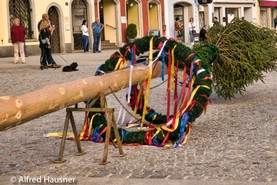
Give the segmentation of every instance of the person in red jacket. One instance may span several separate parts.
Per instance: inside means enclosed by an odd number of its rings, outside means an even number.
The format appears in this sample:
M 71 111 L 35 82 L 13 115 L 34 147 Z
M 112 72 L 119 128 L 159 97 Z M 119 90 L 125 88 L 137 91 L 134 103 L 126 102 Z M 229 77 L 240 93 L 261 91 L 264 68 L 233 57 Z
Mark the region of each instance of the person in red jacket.
M 14 47 L 14 64 L 18 63 L 19 57 L 18 52 L 20 52 L 21 61 L 24 65 L 26 63 L 25 58 L 24 48 L 25 34 L 25 28 L 21 25 L 20 24 L 20 20 L 17 18 L 15 18 L 13 22 L 13 26 L 11 28 L 11 37 L 12 43 Z

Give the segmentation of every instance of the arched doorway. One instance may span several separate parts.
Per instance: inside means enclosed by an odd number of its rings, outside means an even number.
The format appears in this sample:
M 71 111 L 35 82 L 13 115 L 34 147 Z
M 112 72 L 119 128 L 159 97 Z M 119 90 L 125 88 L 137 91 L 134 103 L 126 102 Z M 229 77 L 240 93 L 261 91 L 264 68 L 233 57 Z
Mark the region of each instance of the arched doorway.
M 59 53 L 60 51 L 60 29 L 59 16 L 57 8 L 55 6 L 51 6 L 48 11 L 49 18 L 53 27 L 55 28 L 55 30 L 52 35 L 51 38 L 51 49 L 52 53 Z
M 74 44 L 73 42 L 74 48 L 74 50 L 78 50 L 82 49 L 82 35 L 81 28 L 83 19 L 88 20 L 87 11 L 87 5 L 85 1 L 83 0 L 73 0 L 72 5 L 72 14 L 73 38 Z M 90 23 L 88 21 L 88 27 L 90 27 Z
M 185 3 L 176 3 L 178 4 L 174 4 L 174 21 L 177 18 L 179 18 L 179 24 L 184 27 L 183 32 L 184 30 L 183 38 L 183 42 L 189 42 L 189 29 L 188 24 L 190 17 L 193 17 L 192 6 L 191 4 Z
M 148 5 L 149 19 L 149 31 L 152 32 L 153 35 L 160 35 L 160 27 L 159 22 L 160 24 L 159 12 L 159 8 L 158 4 L 152 1 L 150 1 Z
M 127 25 L 132 23 L 136 25 L 137 27 L 137 35 L 138 37 L 141 36 L 140 27 L 141 27 L 140 25 L 140 21 L 139 16 L 140 18 L 139 3 L 135 0 L 127 0 L 126 3 L 127 20 Z
M 118 13 L 116 8 L 117 4 L 118 3 L 113 0 L 101 0 L 99 3 L 99 14 L 100 22 L 105 26 L 103 32 L 102 30 L 101 40 L 104 41 L 108 41 L 111 43 L 117 43 L 117 19 Z

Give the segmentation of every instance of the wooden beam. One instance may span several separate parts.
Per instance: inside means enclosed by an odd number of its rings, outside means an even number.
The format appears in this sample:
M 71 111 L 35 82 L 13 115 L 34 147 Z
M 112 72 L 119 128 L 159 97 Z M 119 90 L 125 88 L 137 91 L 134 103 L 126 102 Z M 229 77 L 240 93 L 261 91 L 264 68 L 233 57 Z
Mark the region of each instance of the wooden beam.
M 47 114 L 51 113 L 80 102 L 95 98 L 101 93 L 107 95 L 112 92 L 116 92 L 129 86 L 129 82 L 130 68 L 127 68 L 100 76 L 94 76 L 92 77 L 60 84 L 55 84 L 47 86 L 41 89 L 36 90 L 20 96 L 0 96 L 0 131 L 3 131 L 34 119 Z M 132 84 L 139 84 L 145 81 L 148 75 L 148 67 L 143 64 L 139 64 L 134 67 L 132 75 Z M 161 63 L 159 62 L 153 73 L 153 78 L 157 77 L 161 75 Z

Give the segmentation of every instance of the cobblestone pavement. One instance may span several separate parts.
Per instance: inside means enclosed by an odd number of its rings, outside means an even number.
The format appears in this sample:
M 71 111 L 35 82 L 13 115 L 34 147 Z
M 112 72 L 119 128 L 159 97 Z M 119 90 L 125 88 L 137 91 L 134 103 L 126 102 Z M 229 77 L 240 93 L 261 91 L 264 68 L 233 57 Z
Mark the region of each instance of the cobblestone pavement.
M 86 154 L 81 156 L 75 156 L 76 148 L 74 141 L 67 141 L 64 156 L 67 162 L 59 164 L 52 163 L 58 157 L 60 138 L 44 138 L 43 134 L 62 131 L 65 117 L 65 109 L 41 117 L 24 124 L 0 133 L 0 185 L 9 184 L 11 176 L 18 178 L 22 176 L 37 177 L 45 176 L 52 177 L 71 177 L 76 178 L 78 184 L 196 184 L 277 184 L 277 121 L 276 117 L 277 97 L 277 71 L 265 74 L 264 83 L 258 82 L 248 87 L 246 92 L 231 100 L 226 100 L 219 98 L 213 93 L 211 97 L 213 103 L 208 106 L 206 114 L 201 115 L 193 124 L 193 129 L 187 145 L 178 148 L 169 150 L 163 148 L 143 146 L 124 146 L 124 152 L 128 155 L 119 158 L 114 156 L 118 154 L 118 150 L 110 145 L 108 160 L 111 162 L 106 165 L 98 165 L 102 158 L 104 144 L 89 142 L 81 142 Z M 56 62 L 65 66 L 77 60 L 79 72 L 64 73 L 59 69 L 39 70 L 39 56 L 29 56 L 26 64 L 12 64 L 12 58 L 0 58 L 0 96 L 7 95 L 21 95 L 30 91 L 38 89 L 53 83 L 61 83 L 84 78 L 93 75 L 97 67 L 115 51 L 109 50 L 99 54 L 87 53 L 89 54 L 78 53 L 54 55 Z M 149 105 L 161 113 L 165 113 L 165 84 L 152 90 Z M 75 118 L 79 132 L 82 126 L 84 113 L 75 113 Z M 109 106 L 114 108 L 118 111 L 119 104 L 112 95 L 108 95 Z M 155 79 L 153 85 L 161 83 L 161 79 Z M 117 96 L 122 96 L 124 92 L 118 92 Z M 157 104 L 157 97 L 160 104 Z

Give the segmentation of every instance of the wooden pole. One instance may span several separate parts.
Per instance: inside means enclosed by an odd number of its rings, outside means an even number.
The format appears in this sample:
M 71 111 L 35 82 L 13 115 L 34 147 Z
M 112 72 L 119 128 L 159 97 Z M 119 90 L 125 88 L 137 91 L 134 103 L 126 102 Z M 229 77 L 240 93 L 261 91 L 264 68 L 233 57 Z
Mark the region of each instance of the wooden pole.
M 124 88 L 128 87 L 130 71 L 129 67 L 125 69 L 109 73 L 102 76 L 94 76 L 92 77 L 60 84 L 53 84 L 20 96 L 4 96 L 0 97 L 0 131 L 3 131 L 34 119 L 44 115 L 87 100 L 95 98 L 101 93 L 107 95 L 112 92 L 116 92 Z M 148 76 L 148 67 L 142 64 L 137 64 L 134 68 L 132 76 L 132 84 L 139 84 L 145 81 Z M 161 63 L 159 62 L 153 73 L 153 78 L 157 77 L 161 75 Z

